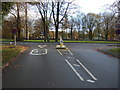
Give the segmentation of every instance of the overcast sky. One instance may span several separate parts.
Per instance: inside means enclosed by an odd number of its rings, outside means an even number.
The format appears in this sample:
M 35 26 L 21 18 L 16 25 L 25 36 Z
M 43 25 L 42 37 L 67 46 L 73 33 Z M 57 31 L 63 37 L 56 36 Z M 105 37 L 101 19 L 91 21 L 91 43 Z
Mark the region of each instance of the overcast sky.
M 88 12 L 99 14 L 102 10 L 103 6 L 107 4 L 112 5 L 114 1 L 115 2 L 117 0 L 75 0 L 75 3 L 79 5 L 81 7 L 81 11 L 85 13 L 90 13 Z
M 90 13 L 89 12 L 98 14 L 104 9 L 106 8 L 103 6 L 108 5 L 112 5 L 114 1 L 115 2 L 117 0 L 75 0 L 75 2 L 74 3 L 80 6 L 80 11 L 83 11 L 81 12 L 88 14 L 86 13 Z M 34 18 L 34 19 L 39 17 L 40 19 L 40 15 L 37 8 L 32 6 L 29 12 L 30 13 L 28 13 L 30 18 Z

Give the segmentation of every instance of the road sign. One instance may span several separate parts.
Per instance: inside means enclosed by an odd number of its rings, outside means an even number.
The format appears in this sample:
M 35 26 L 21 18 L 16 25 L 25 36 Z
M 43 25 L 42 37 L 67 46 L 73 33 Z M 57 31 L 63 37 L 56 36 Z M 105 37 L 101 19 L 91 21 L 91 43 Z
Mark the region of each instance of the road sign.
M 119 34 L 120 34 L 120 29 L 117 29 L 119 30 L 115 30 L 117 31 L 114 33 Z
M 115 27 L 116 30 L 120 30 L 120 24 L 116 24 Z
M 44 32 L 40 32 L 41 36 L 45 35 L 44 34 Z
M 12 29 L 12 33 L 15 34 L 17 33 L 17 31 L 15 27 Z

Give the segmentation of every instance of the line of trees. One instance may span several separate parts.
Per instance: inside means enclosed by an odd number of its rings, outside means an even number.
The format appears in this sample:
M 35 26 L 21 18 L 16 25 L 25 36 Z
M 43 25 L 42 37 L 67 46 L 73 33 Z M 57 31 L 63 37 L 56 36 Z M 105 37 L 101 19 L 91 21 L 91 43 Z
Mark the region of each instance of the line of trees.
M 45 0 L 45 2 L 4 2 L 2 3 L 3 13 L 2 12 L 3 20 L 3 24 L 2 37 L 5 38 L 13 38 L 13 34 L 12 31 L 13 27 L 16 27 L 17 31 L 17 40 L 28 39 L 44 39 L 45 42 L 49 41 L 51 39 L 55 39 L 55 42 L 57 42 L 60 36 L 61 37 L 64 39 L 69 39 L 74 40 L 72 39 L 85 40 L 95 40 L 93 39 L 102 40 L 107 40 L 111 38 L 113 39 L 116 38 L 115 29 L 115 27 L 116 23 L 120 23 L 120 1 L 117 1 L 112 4 L 114 5 L 108 6 L 110 7 L 102 12 L 103 13 L 97 14 L 91 13 L 85 14 L 81 12 L 80 13 L 79 7 L 77 8 L 73 8 L 77 6 L 73 5 L 73 1 L 67 2 L 66 2 L 63 0 L 59 0 L 59 2 L 57 2 Z M 30 19 L 28 16 L 28 10 L 29 10 L 31 6 L 36 7 L 39 13 L 40 18 L 36 19 Z M 72 12 L 70 11 L 75 11 L 77 12 Z

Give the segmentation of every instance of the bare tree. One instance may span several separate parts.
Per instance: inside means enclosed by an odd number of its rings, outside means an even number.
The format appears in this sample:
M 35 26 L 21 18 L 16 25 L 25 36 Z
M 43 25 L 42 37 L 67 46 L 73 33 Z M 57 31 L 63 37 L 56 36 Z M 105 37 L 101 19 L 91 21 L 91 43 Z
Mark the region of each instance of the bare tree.
M 16 3 L 17 7 L 17 26 L 18 36 L 18 40 L 22 39 L 21 38 L 20 33 L 20 13 L 19 15 L 20 9 L 19 11 L 20 7 L 20 2 L 18 2 Z
M 82 38 L 84 41 L 85 37 L 85 32 L 87 28 L 87 23 L 86 25 L 87 19 L 85 14 L 83 14 L 83 16 L 81 20 L 82 30 Z
M 67 31 L 69 27 L 69 22 L 67 14 L 66 13 L 65 17 L 61 23 L 62 25 L 62 38 L 64 38 L 64 34 L 63 36 L 65 29 L 66 31 L 66 35 L 65 33 L 66 37 L 67 40 L 68 35 L 68 31 Z
M 92 40 L 93 38 L 93 30 L 95 26 L 95 21 L 96 17 L 94 16 L 97 16 L 93 13 L 88 13 L 87 16 L 87 20 L 86 24 L 87 22 L 87 27 L 89 30 L 89 39 Z
M 50 3 L 46 0 L 46 2 L 37 2 L 36 5 L 38 9 L 41 16 L 43 22 L 43 27 L 44 27 L 44 41 L 46 42 L 47 39 L 49 38 L 49 24 L 51 19 L 52 11 L 49 10 L 50 6 L 49 7 Z M 48 16 L 48 14 L 50 15 Z M 48 18 L 49 17 L 49 18 Z
M 28 22 L 27 15 L 27 2 L 25 2 L 25 16 L 26 28 L 26 41 L 28 38 L 28 31 L 27 20 Z
M 59 25 L 61 22 L 65 17 L 65 16 L 67 13 L 69 6 L 72 2 L 66 2 L 63 0 L 60 1 L 60 0 L 57 2 L 52 2 L 52 11 L 54 23 L 56 33 L 55 38 L 55 42 L 59 41 L 58 40 L 58 33 Z
M 105 38 L 105 40 L 108 40 L 109 31 L 110 29 L 110 25 L 114 17 L 114 13 L 106 12 L 104 12 L 102 16 L 103 22 L 102 24 L 104 32 Z
M 75 21 L 73 17 L 72 16 L 69 22 L 70 30 L 70 35 L 72 41 L 73 39 L 73 32 L 75 24 Z
M 117 0 L 111 5 L 110 9 L 114 11 L 115 15 L 116 13 L 118 17 L 117 16 L 117 21 L 116 22 L 120 24 L 120 1 L 118 0 Z

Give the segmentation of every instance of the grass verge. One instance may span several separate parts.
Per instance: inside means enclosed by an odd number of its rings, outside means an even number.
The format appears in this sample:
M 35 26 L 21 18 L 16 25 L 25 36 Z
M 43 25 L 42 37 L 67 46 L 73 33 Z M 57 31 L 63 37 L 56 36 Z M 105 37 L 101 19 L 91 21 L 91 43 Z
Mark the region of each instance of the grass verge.
M 44 42 L 44 40 L 22 40 L 25 42 Z M 55 40 L 51 40 L 48 42 L 55 42 Z
M 74 40 L 62 40 L 67 43 L 68 42 L 73 43 L 71 42 L 76 43 L 120 43 L 120 42 L 116 41 L 86 41 Z M 22 40 L 25 42 L 44 42 L 44 40 Z M 14 39 L 0 39 L 0 41 L 14 41 Z M 50 40 L 50 42 L 55 42 L 55 40 Z M 59 43 L 59 40 L 58 41 Z
M 2 50 L 0 50 L 1 51 L 0 54 L 2 51 L 2 66 L 3 66 L 7 63 L 12 59 L 14 58 L 22 52 L 26 50 L 27 48 L 28 47 L 19 45 L 15 47 L 12 45 L 2 45 Z
M 86 43 L 120 43 L 120 42 L 114 41 L 72 41 L 66 40 L 63 42 L 73 42 Z
M 0 39 L 0 41 L 14 41 L 14 39 Z
M 120 53 L 120 48 L 114 48 L 112 49 L 108 50 L 112 52 L 116 52 Z

